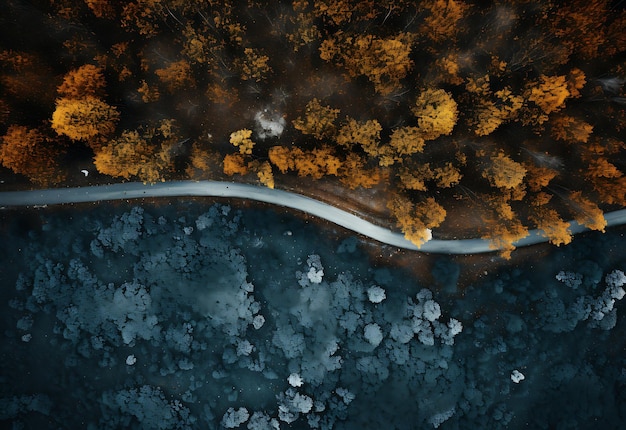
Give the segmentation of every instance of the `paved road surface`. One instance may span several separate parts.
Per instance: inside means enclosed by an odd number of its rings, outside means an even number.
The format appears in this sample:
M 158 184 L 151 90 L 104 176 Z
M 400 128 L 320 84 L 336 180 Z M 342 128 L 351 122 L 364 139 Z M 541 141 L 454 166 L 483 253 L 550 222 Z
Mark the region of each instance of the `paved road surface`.
M 355 215 L 330 205 L 305 196 L 285 191 L 252 185 L 227 182 L 205 181 L 176 181 L 150 185 L 134 182 L 101 186 L 8 192 L 0 192 L 0 207 L 48 205 L 153 197 L 207 196 L 248 199 L 296 209 L 326 220 L 383 243 L 401 248 L 431 253 L 458 254 L 474 254 L 494 251 L 489 245 L 488 241 L 482 239 L 442 240 L 433 239 L 418 248 L 404 238 L 402 234 L 373 224 Z M 604 214 L 609 226 L 626 224 L 626 209 Z M 516 247 L 526 246 L 547 241 L 537 230 L 532 230 L 527 237 L 515 243 Z M 570 224 L 572 233 L 579 233 L 588 230 L 573 220 Z

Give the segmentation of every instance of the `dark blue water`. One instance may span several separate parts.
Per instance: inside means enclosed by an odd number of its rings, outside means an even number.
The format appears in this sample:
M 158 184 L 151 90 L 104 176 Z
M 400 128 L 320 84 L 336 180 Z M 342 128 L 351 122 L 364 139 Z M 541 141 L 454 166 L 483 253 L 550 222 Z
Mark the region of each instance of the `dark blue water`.
M 620 428 L 626 413 L 626 326 L 622 299 L 626 265 L 622 228 L 579 236 L 568 247 L 540 249 L 534 257 L 498 265 L 488 257 L 468 265 L 444 256 L 414 259 L 428 268 L 408 271 L 391 257 L 385 264 L 372 262 L 373 246 L 343 231 L 270 208 L 246 208 L 178 201 L 161 204 L 88 206 L 3 213 L 1 248 L 2 371 L 0 377 L 0 423 L 7 428 L 240 428 L 259 429 L 284 428 L 461 429 L 532 428 L 559 429 Z

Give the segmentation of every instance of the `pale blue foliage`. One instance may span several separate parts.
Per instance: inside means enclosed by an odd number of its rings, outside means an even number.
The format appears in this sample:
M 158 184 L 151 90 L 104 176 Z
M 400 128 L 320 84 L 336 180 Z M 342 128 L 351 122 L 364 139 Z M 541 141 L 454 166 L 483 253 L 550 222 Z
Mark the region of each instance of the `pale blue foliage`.
M 104 419 L 100 421 L 101 428 L 109 429 L 125 428 L 154 429 L 191 429 L 196 420 L 191 415 L 189 409 L 177 400 L 167 400 L 161 388 L 148 385 L 144 385 L 140 387 L 104 393 L 101 400 L 104 407 L 108 409 Z
M 51 385 L 67 390 L 62 397 L 21 392 L 22 384 L 4 383 L 0 405 L 4 419 L 30 428 L 42 416 L 58 415 L 59 422 L 90 428 L 244 428 L 252 429 L 305 428 L 518 428 L 538 421 L 529 410 L 541 410 L 547 426 L 560 422 L 564 413 L 545 407 L 542 399 L 576 391 L 577 382 L 589 388 L 590 394 L 580 394 L 572 404 L 590 404 L 577 412 L 581 426 L 568 413 L 567 425 L 582 428 L 595 416 L 610 421 L 621 406 L 602 398 L 599 389 L 611 380 L 618 391 L 626 385 L 626 378 L 613 373 L 615 366 L 626 367 L 626 360 L 609 366 L 601 354 L 593 355 L 595 341 L 603 343 L 620 322 L 619 313 L 626 277 L 621 270 L 604 270 L 601 263 L 584 258 L 573 269 L 559 266 L 538 282 L 529 270 L 503 270 L 493 277 L 457 292 L 460 265 L 449 259 L 437 259 L 431 270 L 433 284 L 422 285 L 396 268 L 370 267 L 357 239 L 345 239 L 326 248 L 318 237 L 291 219 L 260 218 L 221 204 L 203 208 L 192 205 L 168 209 L 132 208 L 110 217 L 82 217 L 73 228 L 83 235 L 54 240 L 55 235 L 72 236 L 50 228 L 41 234 L 52 247 L 44 248 L 32 241 L 23 246 L 24 263 L 7 310 L 6 346 L 23 358 L 7 364 L 12 370 L 47 345 L 53 356 L 46 367 Z M 46 386 L 33 380 L 27 384 L 47 393 Z M 515 384 L 511 379 L 514 370 L 525 376 Z M 562 411 L 576 407 L 555 400 Z M 59 228 L 59 220 L 45 224 Z M 12 381 L 14 371 L 1 381 Z

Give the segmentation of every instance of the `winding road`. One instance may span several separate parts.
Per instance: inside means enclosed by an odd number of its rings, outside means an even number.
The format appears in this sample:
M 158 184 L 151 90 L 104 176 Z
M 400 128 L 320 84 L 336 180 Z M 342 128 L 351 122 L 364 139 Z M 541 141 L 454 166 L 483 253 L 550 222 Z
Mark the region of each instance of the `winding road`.
M 151 185 L 135 182 L 98 186 L 27 191 L 0 192 L 0 209 L 18 206 L 36 206 L 130 199 L 160 197 L 202 196 L 248 199 L 295 209 L 329 221 L 360 234 L 392 246 L 429 253 L 458 254 L 471 254 L 491 252 L 495 251 L 485 239 L 440 240 L 434 239 L 418 247 L 404 238 L 403 234 L 371 223 L 355 215 L 323 202 L 295 193 L 247 184 L 211 181 L 175 181 Z M 514 244 L 517 248 L 549 241 L 537 230 L 531 230 L 528 236 Z M 626 209 L 604 214 L 608 226 L 626 224 Z M 589 230 L 574 221 L 570 221 L 570 230 L 574 234 Z

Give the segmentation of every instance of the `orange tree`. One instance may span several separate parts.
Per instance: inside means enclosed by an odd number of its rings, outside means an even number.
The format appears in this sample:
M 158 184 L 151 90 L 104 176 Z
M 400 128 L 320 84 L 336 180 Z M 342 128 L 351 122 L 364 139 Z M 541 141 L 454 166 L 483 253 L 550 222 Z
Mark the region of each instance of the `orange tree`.
M 157 127 L 149 127 L 140 133 L 138 130 L 124 131 L 120 137 L 112 140 L 107 144 L 96 150 L 94 163 L 99 172 L 115 177 L 120 177 L 128 179 L 134 176 L 145 183 L 153 183 L 165 180 L 168 174 L 173 168 L 174 145 L 177 137 L 171 128 L 171 124 L 167 121 L 161 121 Z
M 111 135 L 115 130 L 116 124 L 119 118 L 119 111 L 114 107 L 109 105 L 105 102 L 92 96 L 77 99 L 63 98 L 57 100 L 56 108 L 52 115 L 52 128 L 58 133 L 66 136 L 73 140 L 88 140 L 97 136 L 104 135 Z
M 44 187 L 58 182 L 64 179 L 64 175 L 60 169 L 57 160 L 60 151 L 55 147 L 55 143 L 42 134 L 39 130 L 17 125 L 12 125 L 8 129 L 0 144 L 0 162 L 3 166 L 11 169 L 16 173 L 23 174 L 36 184 Z

